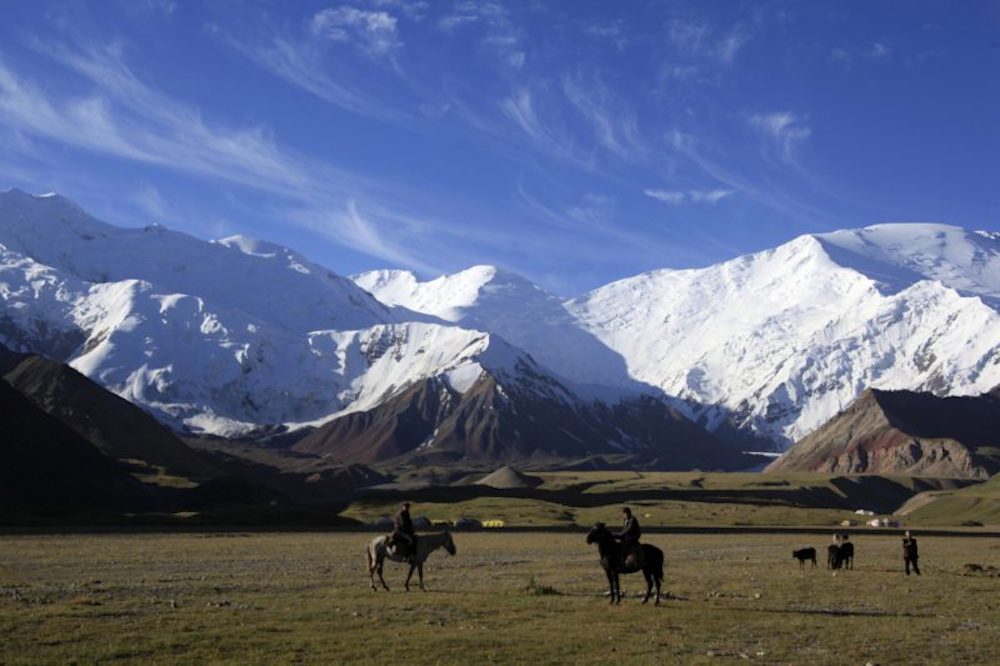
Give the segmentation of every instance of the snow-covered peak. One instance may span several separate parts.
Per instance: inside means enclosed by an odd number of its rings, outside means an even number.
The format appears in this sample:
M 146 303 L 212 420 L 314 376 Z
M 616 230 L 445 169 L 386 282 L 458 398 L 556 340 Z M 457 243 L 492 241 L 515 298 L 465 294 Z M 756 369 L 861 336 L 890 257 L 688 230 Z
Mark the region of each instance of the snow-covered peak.
M 0 195 L 0 245 L 89 283 L 103 283 L 135 279 L 149 283 L 161 293 L 188 294 L 241 311 L 264 322 L 278 319 L 275 324 L 300 332 L 335 328 L 357 329 L 408 317 L 383 305 L 351 281 L 310 262 L 291 250 L 274 244 L 246 239 L 230 239 L 226 242 L 207 242 L 156 224 L 140 228 L 122 228 L 100 222 L 63 197 L 35 197 L 14 189 Z
M 626 387 L 631 391 L 642 390 L 628 375 L 622 358 L 580 327 L 566 311 L 562 299 L 544 290 L 523 277 L 493 266 L 477 265 L 453 274 L 422 282 L 410 272 L 389 270 L 374 271 L 353 277 L 357 283 L 385 303 L 404 307 L 470 328 L 497 333 L 512 344 L 529 352 L 538 363 L 562 377 L 581 384 L 619 389 Z
M 421 282 L 412 272 L 400 270 L 380 270 L 367 272 L 353 277 L 355 283 L 371 293 L 384 304 L 400 306 L 449 321 L 470 323 L 470 318 L 481 321 L 488 311 L 503 311 L 525 305 L 525 298 L 529 302 L 545 301 L 558 304 L 557 298 L 545 292 L 525 278 L 490 265 L 477 265 L 456 273 Z
M 1000 303 L 1000 235 L 968 231 L 960 227 L 927 223 L 907 223 L 903 224 L 880 224 L 859 229 L 838 231 L 815 236 L 835 262 L 871 277 L 884 291 L 897 292 L 922 279 L 935 280 L 959 292 L 981 296 L 995 304 Z

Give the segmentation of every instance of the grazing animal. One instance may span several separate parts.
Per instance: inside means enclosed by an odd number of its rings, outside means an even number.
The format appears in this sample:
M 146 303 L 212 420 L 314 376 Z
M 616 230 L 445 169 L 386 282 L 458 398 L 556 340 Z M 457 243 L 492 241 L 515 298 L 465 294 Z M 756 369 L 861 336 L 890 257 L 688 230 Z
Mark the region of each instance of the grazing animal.
M 610 593 L 610 604 L 621 603 L 620 574 L 634 574 L 639 568 L 625 566 L 622 562 L 620 547 L 611 531 L 600 521 L 589 532 L 586 540 L 588 544 L 598 543 L 600 562 L 608 578 Z M 643 559 L 641 570 L 647 583 L 647 590 L 642 603 L 647 604 L 655 584 L 655 605 L 660 604 L 661 587 L 663 576 L 664 552 L 651 544 L 641 544 Z
M 830 544 L 828 547 L 828 551 L 827 568 L 835 570 L 840 569 L 842 564 L 842 546 L 835 544 Z
M 383 577 L 383 566 L 386 559 L 403 563 L 409 563 L 410 567 L 404 586 L 409 591 L 409 584 L 415 569 L 418 573 L 420 589 L 426 591 L 423 575 L 423 564 L 432 552 L 442 547 L 451 555 L 456 555 L 456 548 L 450 532 L 446 529 L 442 532 L 425 535 L 421 535 L 416 541 L 416 545 L 410 557 L 400 557 L 389 551 L 388 546 L 390 535 L 383 535 L 375 538 L 368 545 L 366 551 L 367 564 L 370 577 L 371 589 L 376 591 L 375 578 L 376 572 L 384 589 L 388 592 L 389 588 Z
M 807 548 L 793 550 L 793 557 L 799 561 L 800 569 L 803 569 L 806 561 L 811 560 L 813 569 L 817 567 L 816 550 L 812 547 Z
M 840 546 L 840 557 L 843 568 L 853 570 L 854 550 L 854 544 L 849 541 L 844 541 Z

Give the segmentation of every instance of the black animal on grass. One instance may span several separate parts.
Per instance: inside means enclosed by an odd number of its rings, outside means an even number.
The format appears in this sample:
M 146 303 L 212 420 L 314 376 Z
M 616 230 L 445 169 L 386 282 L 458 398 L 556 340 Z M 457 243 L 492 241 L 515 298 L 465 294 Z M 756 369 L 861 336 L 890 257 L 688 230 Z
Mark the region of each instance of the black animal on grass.
M 835 570 L 840 569 L 843 561 L 842 556 L 842 546 L 835 543 L 828 546 L 828 550 L 827 569 L 831 569 Z
M 793 550 L 793 557 L 799 561 L 800 569 L 803 569 L 806 561 L 812 561 L 812 569 L 817 567 L 816 550 L 812 547 L 807 548 Z
M 843 568 L 853 570 L 854 550 L 854 546 L 852 542 L 845 540 L 840 544 L 840 558 Z
M 598 522 L 587 535 L 587 544 L 597 543 L 599 548 L 600 562 L 607 576 L 610 590 L 610 604 L 621 603 L 620 574 L 630 574 L 641 570 L 647 583 L 647 590 L 642 603 L 647 603 L 655 585 L 656 592 L 655 605 L 659 605 L 661 585 L 664 575 L 663 571 L 664 555 L 662 550 L 650 544 L 642 544 L 642 562 L 639 567 L 629 566 L 622 562 L 621 545 L 616 540 L 614 535 L 603 523 Z

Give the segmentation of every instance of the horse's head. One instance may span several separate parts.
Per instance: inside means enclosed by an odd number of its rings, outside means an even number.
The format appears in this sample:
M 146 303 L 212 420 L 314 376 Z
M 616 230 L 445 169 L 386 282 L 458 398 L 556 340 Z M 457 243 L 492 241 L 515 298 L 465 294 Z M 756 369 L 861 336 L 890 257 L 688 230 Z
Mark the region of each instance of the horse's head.
M 457 550 L 450 532 L 446 528 L 444 531 L 445 540 L 443 545 L 446 551 L 451 555 L 456 555 Z
M 602 522 L 597 522 L 588 534 L 586 540 L 588 544 L 592 544 L 596 542 L 599 542 L 604 539 L 607 532 L 606 525 Z

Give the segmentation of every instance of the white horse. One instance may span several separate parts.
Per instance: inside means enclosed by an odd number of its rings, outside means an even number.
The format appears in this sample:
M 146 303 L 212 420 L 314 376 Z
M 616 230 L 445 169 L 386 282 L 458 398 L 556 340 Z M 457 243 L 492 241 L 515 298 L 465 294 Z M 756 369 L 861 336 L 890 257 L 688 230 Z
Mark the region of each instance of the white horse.
M 451 555 L 456 555 L 456 548 L 450 533 L 447 529 L 442 532 L 422 535 L 417 536 L 415 552 L 408 558 L 399 556 L 390 551 L 388 547 L 390 535 L 378 536 L 369 543 L 366 550 L 367 564 L 370 576 L 371 586 L 372 591 L 377 590 L 374 579 L 376 572 L 385 591 L 389 589 L 383 577 L 383 567 L 385 559 L 403 563 L 409 563 L 410 567 L 405 584 L 405 589 L 409 591 L 409 583 L 415 569 L 419 573 L 419 589 L 426 591 L 423 579 L 423 564 L 434 550 L 443 547 Z

